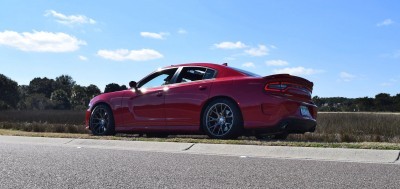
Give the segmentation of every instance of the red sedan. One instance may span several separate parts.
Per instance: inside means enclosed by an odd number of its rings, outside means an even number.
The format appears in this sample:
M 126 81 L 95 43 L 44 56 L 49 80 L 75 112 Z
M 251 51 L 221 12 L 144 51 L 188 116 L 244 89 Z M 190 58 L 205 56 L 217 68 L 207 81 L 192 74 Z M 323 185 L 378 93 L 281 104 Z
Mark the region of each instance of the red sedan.
M 130 82 L 130 89 L 121 91 L 101 94 L 92 99 L 86 114 L 86 126 L 95 135 L 112 135 L 116 133 L 137 133 L 149 136 L 165 137 L 169 134 L 206 134 L 212 138 L 224 139 L 237 137 L 243 135 L 253 135 L 259 138 L 266 136 L 273 136 L 280 139 L 285 139 L 289 133 L 298 133 L 313 132 L 316 127 L 317 106 L 311 101 L 313 83 L 303 78 L 285 74 L 279 74 L 262 77 L 247 71 L 227 66 L 227 64 L 220 65 L 207 63 L 193 63 L 189 64 L 174 65 L 163 68 L 150 74 L 138 82 Z

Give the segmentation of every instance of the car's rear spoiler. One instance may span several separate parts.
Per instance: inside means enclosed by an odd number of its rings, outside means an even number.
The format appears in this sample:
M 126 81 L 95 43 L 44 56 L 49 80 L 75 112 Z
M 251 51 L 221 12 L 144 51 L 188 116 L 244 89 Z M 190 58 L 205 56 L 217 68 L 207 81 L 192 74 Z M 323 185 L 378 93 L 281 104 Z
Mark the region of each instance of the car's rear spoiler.
M 263 77 L 263 78 L 267 80 L 268 83 L 277 82 L 283 82 L 294 83 L 300 85 L 301 85 L 307 88 L 311 91 L 313 90 L 313 86 L 314 84 L 308 80 L 301 77 L 291 75 L 287 74 L 274 74 L 276 75 L 271 75 Z

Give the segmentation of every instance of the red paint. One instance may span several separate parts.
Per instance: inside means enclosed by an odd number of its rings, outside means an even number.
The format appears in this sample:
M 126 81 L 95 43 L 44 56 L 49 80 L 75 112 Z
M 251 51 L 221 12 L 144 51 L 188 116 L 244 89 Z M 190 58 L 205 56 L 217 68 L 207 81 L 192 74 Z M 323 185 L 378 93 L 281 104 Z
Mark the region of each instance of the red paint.
M 178 68 L 178 72 L 184 67 L 201 67 L 213 69 L 217 72 L 215 78 L 182 83 L 171 83 L 167 85 L 157 87 L 149 88 L 145 91 L 127 90 L 103 94 L 97 96 L 91 100 L 91 107 L 87 110 L 86 119 L 86 125 L 88 125 L 91 111 L 93 107 L 100 103 L 108 104 L 111 108 L 113 112 L 115 123 L 115 130 L 118 132 L 144 132 L 148 131 L 185 132 L 196 133 L 201 132 L 200 119 L 201 121 L 201 111 L 210 99 L 220 97 L 229 98 L 237 103 L 241 111 L 244 123 L 244 128 L 249 130 L 260 129 L 268 129 L 276 126 L 284 120 L 289 119 L 311 121 L 315 128 L 317 113 L 317 108 L 311 100 L 311 95 L 313 84 L 306 79 L 286 74 L 273 75 L 264 77 L 255 77 L 246 75 L 227 66 L 207 63 L 194 63 L 190 64 L 173 65 L 163 69 Z M 307 106 L 312 116 L 311 118 L 303 117 L 300 113 L 300 106 Z M 267 89 L 268 84 L 284 84 L 288 87 L 281 90 Z

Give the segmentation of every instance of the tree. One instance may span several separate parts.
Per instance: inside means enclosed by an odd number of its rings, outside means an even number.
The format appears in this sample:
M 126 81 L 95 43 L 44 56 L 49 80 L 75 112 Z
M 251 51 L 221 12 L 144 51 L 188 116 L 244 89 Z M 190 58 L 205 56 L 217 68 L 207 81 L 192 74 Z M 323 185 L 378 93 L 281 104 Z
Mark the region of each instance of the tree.
M 46 77 L 43 78 L 37 77 L 30 81 L 28 89 L 29 90 L 29 94 L 33 94 L 37 93 L 39 94 L 43 94 L 48 98 L 50 98 L 52 91 L 53 93 L 55 82 L 53 79 L 49 79 Z
M 27 109 L 25 102 L 26 98 L 30 96 L 29 93 L 29 86 L 27 85 L 19 85 L 18 88 L 20 100 L 19 101 L 17 104 L 17 108 L 20 109 Z
M 92 98 L 100 94 L 101 92 L 99 88 L 95 85 L 92 84 L 87 87 L 86 88 L 86 93 L 87 97 L 91 99 Z
M 0 74 L 0 109 L 4 109 L 15 108 L 19 100 L 18 84 L 14 81 L 2 74 Z
M 76 82 L 73 80 L 71 76 L 67 75 L 61 75 L 55 79 L 55 90 L 62 90 L 67 93 L 68 96 L 71 96 L 72 91 L 72 87 L 74 86 Z
M 86 88 L 79 85 L 74 85 L 72 89 L 71 101 L 71 105 L 72 105 L 74 109 L 84 109 L 89 102 L 89 99 L 87 95 Z
M 400 112 L 400 93 L 398 94 L 397 95 L 392 97 L 393 99 L 393 107 L 394 105 L 393 111 Z
M 53 109 L 53 105 L 49 98 L 47 98 L 44 94 L 40 93 L 33 93 L 35 94 L 31 94 L 24 99 L 22 100 L 18 103 L 18 107 L 19 109 L 36 110 L 40 110 Z
M 121 86 L 115 83 L 111 83 L 107 85 L 106 86 L 104 92 L 105 93 L 118 91 L 122 90 L 126 90 L 127 89 L 125 85 L 123 85 Z
M 319 107 L 321 107 L 322 106 L 324 102 L 323 101 L 320 97 L 316 96 L 315 95 L 312 99 L 312 100 L 315 104 L 316 105 Z
M 378 111 L 393 111 L 392 106 L 393 102 L 391 98 L 390 94 L 384 93 L 380 93 L 375 96 L 375 105 Z
M 374 99 L 372 98 L 366 97 L 362 97 L 364 98 L 356 98 L 355 100 L 355 104 L 358 111 L 374 111 L 375 107 L 374 103 Z
M 55 110 L 56 109 L 70 109 L 71 105 L 70 103 L 68 94 L 63 90 L 61 89 L 56 89 L 51 95 L 50 101 L 51 100 L 53 102 Z

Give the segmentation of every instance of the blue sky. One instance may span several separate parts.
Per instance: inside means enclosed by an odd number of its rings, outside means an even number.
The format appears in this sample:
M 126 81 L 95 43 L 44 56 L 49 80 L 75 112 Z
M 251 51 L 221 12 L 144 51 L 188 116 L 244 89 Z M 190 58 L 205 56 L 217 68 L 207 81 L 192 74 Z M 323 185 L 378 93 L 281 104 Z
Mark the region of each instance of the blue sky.
M 138 1 L 78 1 L 74 0 L 62 1 L 29 1 L 5 0 L 0 3 L 0 72 L 21 84 L 27 84 L 35 77 L 43 77 L 54 78 L 62 74 L 68 74 L 80 85 L 96 84 L 102 91 L 107 83 L 127 84 L 132 80 L 139 80 L 155 69 L 173 64 L 192 62 L 204 62 L 225 63 L 263 75 L 278 73 L 288 73 L 301 76 L 314 82 L 314 94 L 323 97 L 356 97 L 373 96 L 382 92 L 394 95 L 400 92 L 400 1 L 386 1 L 358 0 L 346 1 L 334 0 L 273 1 L 263 0 L 217 0 L 179 1 L 175 0 L 161 1 L 148 0 Z

